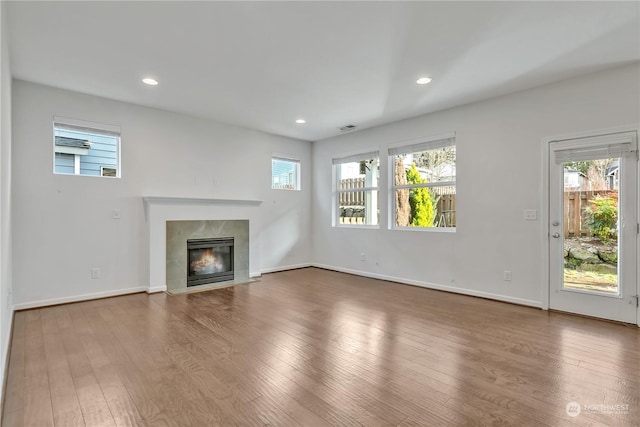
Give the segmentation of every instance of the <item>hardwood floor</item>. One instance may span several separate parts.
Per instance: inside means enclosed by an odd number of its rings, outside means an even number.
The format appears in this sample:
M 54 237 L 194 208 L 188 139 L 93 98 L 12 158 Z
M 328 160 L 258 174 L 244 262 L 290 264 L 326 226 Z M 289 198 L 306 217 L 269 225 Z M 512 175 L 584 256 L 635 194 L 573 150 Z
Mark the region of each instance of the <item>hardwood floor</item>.
M 640 425 L 640 335 L 639 328 L 310 268 L 266 275 L 254 283 L 205 292 L 173 296 L 139 294 L 16 312 L 3 417 L 3 426 L 219 425 L 392 426 L 497 425 L 529 426 L 598 425 L 617 426 Z M 566 413 L 569 401 L 581 404 L 581 412 L 573 418 Z

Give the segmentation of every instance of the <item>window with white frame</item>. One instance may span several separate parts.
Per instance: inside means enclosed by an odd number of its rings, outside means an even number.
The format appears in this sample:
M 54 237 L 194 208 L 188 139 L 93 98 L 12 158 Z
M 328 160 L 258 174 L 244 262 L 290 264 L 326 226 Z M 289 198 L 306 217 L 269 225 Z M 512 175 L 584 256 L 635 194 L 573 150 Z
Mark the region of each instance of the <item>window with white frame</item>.
M 55 117 L 54 122 L 54 174 L 60 174 L 120 178 L 120 128 L 115 126 L 64 118 Z
M 423 229 L 437 227 L 456 228 L 456 154 L 455 135 L 452 134 L 426 141 L 389 148 L 389 166 L 391 182 L 390 224 L 391 228 L 418 228 Z
M 350 225 L 377 226 L 379 222 L 378 195 L 379 165 L 379 151 L 373 151 L 364 153 L 333 159 L 335 182 L 334 200 L 335 206 L 335 225 Z
M 272 189 L 296 190 L 300 190 L 300 160 L 289 158 L 282 156 L 274 155 L 272 158 Z

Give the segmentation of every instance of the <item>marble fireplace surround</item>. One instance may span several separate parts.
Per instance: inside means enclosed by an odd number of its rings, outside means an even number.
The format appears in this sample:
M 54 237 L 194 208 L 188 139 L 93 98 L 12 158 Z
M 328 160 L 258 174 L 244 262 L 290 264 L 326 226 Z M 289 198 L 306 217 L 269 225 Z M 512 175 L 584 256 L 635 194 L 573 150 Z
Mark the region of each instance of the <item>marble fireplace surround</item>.
M 259 228 L 254 225 L 260 222 L 260 210 L 261 200 L 213 199 L 178 197 L 148 196 L 142 198 L 147 229 L 146 249 L 148 266 L 147 273 L 147 279 L 149 284 L 148 293 L 167 291 L 167 263 L 166 248 L 167 238 L 166 234 L 167 228 L 166 223 L 170 221 L 231 220 L 249 220 L 249 277 L 259 277 L 260 256 L 259 251 Z
M 187 239 L 219 238 L 234 238 L 234 280 L 189 287 L 189 290 L 224 286 L 230 283 L 241 283 L 249 281 L 249 220 L 180 220 L 178 221 L 166 221 L 166 285 L 169 292 L 187 291 Z

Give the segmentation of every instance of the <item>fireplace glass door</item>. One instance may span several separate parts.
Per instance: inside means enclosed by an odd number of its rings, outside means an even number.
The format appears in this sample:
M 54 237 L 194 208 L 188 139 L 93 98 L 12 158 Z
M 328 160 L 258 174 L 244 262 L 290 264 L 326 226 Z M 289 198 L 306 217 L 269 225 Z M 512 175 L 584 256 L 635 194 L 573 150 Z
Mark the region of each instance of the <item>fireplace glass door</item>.
M 224 281 L 233 280 L 234 276 L 233 267 L 233 258 L 234 238 L 216 238 L 214 239 L 193 239 L 187 241 L 187 268 L 188 272 L 187 281 L 187 286 L 193 286 Z

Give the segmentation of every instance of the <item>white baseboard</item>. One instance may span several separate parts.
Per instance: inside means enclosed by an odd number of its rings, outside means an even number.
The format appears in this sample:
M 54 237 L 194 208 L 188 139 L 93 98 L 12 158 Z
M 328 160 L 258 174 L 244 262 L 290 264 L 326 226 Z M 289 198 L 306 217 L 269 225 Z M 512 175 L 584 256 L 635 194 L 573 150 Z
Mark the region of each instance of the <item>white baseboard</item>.
M 310 265 L 319 268 L 341 272 L 360 276 L 383 280 L 421 287 L 437 290 L 483 298 L 538 308 L 542 308 L 542 302 L 497 294 L 468 289 L 449 286 L 390 276 L 338 267 L 315 263 Z
M 153 288 L 145 287 L 131 287 L 133 288 L 119 289 L 121 290 L 99 292 L 90 294 L 86 294 L 69 297 L 42 300 L 25 303 L 15 304 L 13 307 L 14 310 L 21 310 L 48 306 L 96 299 L 142 292 L 145 292 Z
M 284 266 L 275 267 L 261 270 L 261 274 L 265 274 L 283 271 L 297 269 L 311 267 L 315 265 L 311 263 L 301 263 L 303 264 L 299 264 Z
M 250 273 L 251 278 L 259 277 L 264 274 L 303 268 L 310 267 L 314 267 L 377 279 L 449 292 L 506 302 L 538 308 L 542 308 L 542 302 L 480 291 L 420 281 L 357 270 L 316 263 L 303 263 L 294 265 L 276 267 L 265 269 L 258 273 Z M 156 286 L 150 287 L 144 286 L 142 287 L 134 287 L 112 291 L 108 291 L 54 299 L 42 300 L 32 302 L 16 304 L 13 306 L 13 310 L 21 310 L 40 307 L 109 297 L 141 292 L 154 293 L 167 291 L 165 286 Z

